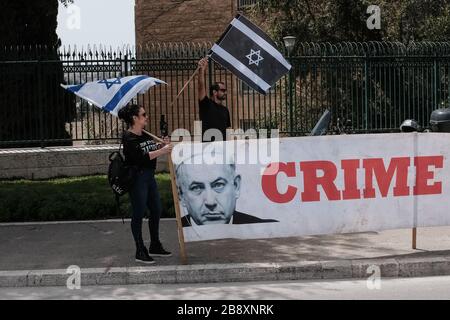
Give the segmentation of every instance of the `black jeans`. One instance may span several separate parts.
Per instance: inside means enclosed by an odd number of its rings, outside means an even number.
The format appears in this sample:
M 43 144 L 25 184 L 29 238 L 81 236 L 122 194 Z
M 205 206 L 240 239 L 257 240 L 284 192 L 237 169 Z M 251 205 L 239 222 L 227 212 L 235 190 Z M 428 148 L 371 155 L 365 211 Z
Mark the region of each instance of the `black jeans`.
M 154 175 L 154 170 L 150 169 L 142 169 L 138 171 L 135 183 L 129 193 L 132 207 L 132 211 L 131 227 L 134 240 L 137 248 L 143 247 L 144 245 L 142 234 L 142 221 L 145 215 L 146 209 L 148 209 L 150 213 L 149 218 L 149 227 L 151 242 L 155 243 L 159 242 L 159 225 L 162 209 L 161 201 Z

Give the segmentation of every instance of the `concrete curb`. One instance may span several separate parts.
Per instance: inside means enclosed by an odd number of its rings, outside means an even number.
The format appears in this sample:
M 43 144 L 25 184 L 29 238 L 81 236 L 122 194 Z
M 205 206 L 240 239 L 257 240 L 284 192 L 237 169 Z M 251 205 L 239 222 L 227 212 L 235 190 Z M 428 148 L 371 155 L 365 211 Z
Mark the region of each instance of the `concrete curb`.
M 97 268 L 81 269 L 81 286 L 104 285 L 153 284 L 201 283 L 259 281 L 294 280 L 341 279 L 366 279 L 374 273 L 367 269 L 372 266 L 376 266 L 380 268 L 382 278 L 437 276 L 450 275 L 450 256 L 439 256 L 419 258 L 415 257 L 389 257 L 372 259 L 322 261 L 308 261 L 292 263 L 258 263 L 191 265 L 169 266 L 117 268 Z M 0 287 L 26 287 L 65 286 L 70 275 L 63 269 L 51 270 L 0 271 Z

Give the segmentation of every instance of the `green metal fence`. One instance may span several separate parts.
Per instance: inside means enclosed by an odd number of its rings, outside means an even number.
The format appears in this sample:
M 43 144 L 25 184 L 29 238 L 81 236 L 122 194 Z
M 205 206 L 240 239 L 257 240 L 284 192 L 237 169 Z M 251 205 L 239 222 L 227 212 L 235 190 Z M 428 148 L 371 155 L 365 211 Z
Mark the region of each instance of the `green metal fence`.
M 450 43 L 412 43 L 407 46 L 401 43 L 371 42 L 367 43 L 299 43 L 293 53 L 287 58 L 293 66 L 291 72 L 280 80 L 266 96 L 258 94 L 218 65 L 211 63 L 207 83 L 219 80 L 225 82 L 228 88 L 227 105 L 230 111 L 234 128 L 277 128 L 285 135 L 307 135 L 326 108 L 332 112 L 333 125 L 348 119 L 352 121 L 351 131 L 357 133 L 380 132 L 396 132 L 403 119 L 414 118 L 424 127 L 428 126 L 430 112 L 437 108 L 450 106 Z M 104 143 L 117 141 L 124 127 L 118 120 L 81 100 L 64 92 L 60 86 L 61 82 L 72 84 L 136 74 L 146 74 L 165 80 L 170 85 L 153 88 L 146 94 L 138 97 L 137 101 L 145 106 L 150 114 L 149 130 L 158 134 L 161 115 L 168 121 L 170 131 L 182 127 L 194 133 L 194 121 L 198 120 L 196 80 L 192 81 L 177 101 L 172 103 L 173 99 L 197 67 L 197 61 L 207 53 L 212 43 L 173 43 L 169 44 L 152 44 L 145 47 L 115 49 L 103 47 L 93 47 L 84 49 L 66 48 L 55 50 L 43 47 L 31 48 L 20 47 L 4 48 L 0 52 L 0 102 L 3 118 L 0 122 L 0 147 L 73 143 Z M 16 90 L 18 86 L 26 89 Z
M 293 60 L 295 79 L 293 109 L 292 113 L 295 119 L 292 130 L 303 133 L 317 116 L 315 110 L 321 110 L 326 107 L 332 111 L 335 124 L 338 119 L 351 119 L 353 132 L 385 132 L 396 131 L 403 120 L 407 118 L 414 118 L 424 127 L 428 126 L 429 117 L 432 110 L 442 107 L 449 107 L 450 89 L 450 43 L 412 43 L 407 46 L 400 43 L 372 42 L 371 43 L 311 44 L 300 44 Z

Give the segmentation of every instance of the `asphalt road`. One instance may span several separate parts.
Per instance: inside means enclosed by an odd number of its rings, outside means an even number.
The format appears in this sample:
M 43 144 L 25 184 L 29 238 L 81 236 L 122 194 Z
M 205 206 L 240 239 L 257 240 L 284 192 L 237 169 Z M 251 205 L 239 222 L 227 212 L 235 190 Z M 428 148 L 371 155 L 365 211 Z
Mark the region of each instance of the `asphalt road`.
M 70 290 L 64 287 L 12 288 L 0 288 L 0 299 L 108 299 L 134 299 L 157 300 L 260 300 L 268 299 L 272 300 L 323 299 L 338 300 L 406 299 L 445 300 L 450 299 L 450 276 L 442 277 L 409 278 L 395 279 L 379 279 L 357 280 L 311 281 L 248 282 L 238 283 L 190 284 L 174 285 L 170 284 L 162 285 L 104 286 L 82 287 L 78 290 Z

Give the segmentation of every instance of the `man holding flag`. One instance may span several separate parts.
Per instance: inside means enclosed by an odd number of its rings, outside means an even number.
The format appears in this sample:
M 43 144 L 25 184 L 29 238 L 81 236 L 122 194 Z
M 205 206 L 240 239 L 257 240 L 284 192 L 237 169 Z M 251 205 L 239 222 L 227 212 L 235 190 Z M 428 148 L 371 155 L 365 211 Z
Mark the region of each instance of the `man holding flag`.
M 229 111 L 227 107 L 223 105 L 223 101 L 226 100 L 227 89 L 223 82 L 216 82 L 210 86 L 210 98 L 207 96 L 206 91 L 205 78 L 208 67 L 208 62 L 207 58 L 204 58 L 199 61 L 198 89 L 199 109 L 200 120 L 202 121 L 202 141 L 206 142 L 213 141 L 222 141 L 226 140 L 226 129 L 231 127 L 231 123 Z M 215 128 L 217 131 L 207 131 Z M 222 137 L 218 137 L 219 131 L 221 136 Z M 215 137 L 213 140 L 211 136 Z
M 210 136 L 215 136 L 219 133 L 206 132 L 211 129 L 216 129 L 222 133 L 223 140 L 226 140 L 226 129 L 231 127 L 230 115 L 228 109 L 222 104 L 226 97 L 227 90 L 224 82 L 215 82 L 210 89 L 210 98 L 206 96 L 205 77 L 209 58 L 220 64 L 228 70 L 254 90 L 265 95 L 279 79 L 291 69 L 291 65 L 287 62 L 280 51 L 276 48 L 276 44 L 258 27 L 239 13 L 232 21 L 220 38 L 213 46 L 208 54 L 208 58 L 204 58 L 199 61 L 198 90 L 199 98 L 199 111 L 202 127 L 203 141 L 211 141 Z

